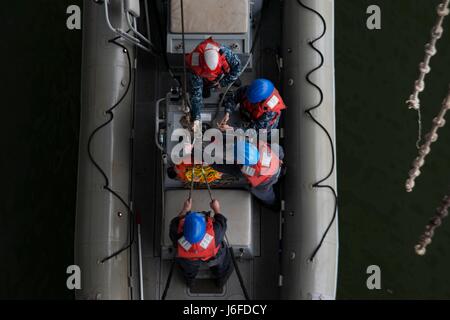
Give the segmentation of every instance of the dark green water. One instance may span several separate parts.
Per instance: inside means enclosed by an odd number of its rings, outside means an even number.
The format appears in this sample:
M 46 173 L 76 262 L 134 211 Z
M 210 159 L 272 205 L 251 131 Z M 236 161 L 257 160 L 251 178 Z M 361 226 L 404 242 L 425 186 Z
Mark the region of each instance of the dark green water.
M 415 157 L 416 115 L 405 106 L 404 102 L 410 93 L 430 30 L 435 18 L 434 5 L 439 1 L 419 0 L 336 0 L 336 57 L 337 125 L 340 252 L 338 298 L 344 299 L 363 298 L 450 298 L 450 227 L 446 222 L 438 231 L 427 255 L 419 258 L 413 252 L 414 243 L 445 192 L 449 192 L 450 127 L 443 127 L 413 194 L 407 194 L 403 187 L 411 160 Z M 4 34 L 0 45 L 3 59 L 3 71 L 1 91 L 3 98 L 2 153 L 0 159 L 4 179 L 0 212 L 0 298 L 71 299 L 74 295 L 65 288 L 66 267 L 73 263 L 73 235 L 76 194 L 81 56 L 81 31 L 68 31 L 65 26 L 67 5 L 81 4 L 81 0 L 18 0 L 10 3 L 8 9 L 0 13 Z M 439 52 L 432 62 L 432 72 L 427 81 L 427 89 L 422 96 L 424 130 L 428 130 L 432 119 L 439 109 L 450 79 L 450 33 L 448 29 L 438 47 Z M 382 30 L 370 31 L 365 28 L 366 9 L 369 4 L 378 4 L 382 10 Z M 373 264 L 380 266 L 382 290 L 369 291 L 366 286 L 366 267 Z
M 75 212 L 80 97 L 81 49 L 81 32 L 66 29 L 66 8 L 72 4 L 81 4 L 81 0 L 39 0 L 29 1 L 19 0 L 8 3 L 8 10 L 1 10 L 0 17 L 4 32 L 1 40 L 2 70 L 2 84 L 1 88 L 3 117 L 2 126 L 2 148 L 1 163 L 3 182 L 0 221 L 0 298 L 28 298 L 69 299 L 74 295 L 65 288 L 66 268 L 73 263 L 74 216 Z
M 434 145 L 413 193 L 407 194 L 403 189 L 410 163 L 416 155 L 415 143 L 417 132 L 415 112 L 408 110 L 404 102 L 408 97 L 418 73 L 417 67 L 423 56 L 423 47 L 429 38 L 429 33 L 435 19 L 434 6 L 440 1 L 410 0 L 391 0 L 377 1 L 355 0 L 337 0 L 336 5 L 336 42 L 337 138 L 340 229 L 340 252 L 338 298 L 450 298 L 450 226 L 447 220 L 438 231 L 427 255 L 423 257 L 416 256 L 412 248 L 429 218 L 445 193 L 449 191 L 450 165 L 450 126 L 444 127 L 439 133 L 439 141 Z M 432 71 L 427 80 L 427 89 L 422 96 L 424 130 L 428 131 L 433 117 L 437 114 L 450 82 L 450 33 L 448 29 L 438 46 L 438 54 L 431 62 Z M 365 28 L 365 11 L 369 4 L 378 4 L 382 11 L 382 30 L 370 31 Z M 366 287 L 366 267 L 372 264 L 379 265 L 382 273 L 382 290 L 369 292 Z M 446 21 L 445 27 L 450 28 L 450 23 Z

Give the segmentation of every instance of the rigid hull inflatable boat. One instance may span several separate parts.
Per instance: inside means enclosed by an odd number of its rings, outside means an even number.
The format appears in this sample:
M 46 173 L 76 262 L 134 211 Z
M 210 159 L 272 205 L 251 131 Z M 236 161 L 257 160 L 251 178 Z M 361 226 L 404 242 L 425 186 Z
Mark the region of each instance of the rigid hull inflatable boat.
M 82 271 L 82 289 L 76 292 L 77 299 L 160 299 L 165 292 L 165 299 L 245 299 L 244 290 L 250 299 L 335 299 L 336 290 L 338 245 L 336 191 L 334 85 L 334 4 L 332 0 L 314 0 L 258 1 L 240 0 L 100 1 L 84 0 L 82 102 L 76 224 L 75 261 Z M 227 237 L 235 255 L 239 273 L 234 272 L 225 286 L 220 290 L 211 284 L 211 275 L 206 268 L 198 274 L 199 286 L 189 289 L 177 268 L 172 268 L 174 253 L 169 236 L 169 221 L 177 215 L 189 193 L 188 187 L 167 177 L 166 168 L 170 165 L 171 133 L 181 126 L 180 80 L 183 76 L 183 51 L 190 52 L 199 42 L 211 36 L 237 53 L 246 67 L 240 78 L 245 85 L 258 77 L 270 78 L 279 89 L 288 108 L 283 112 L 280 135 L 285 152 L 286 175 L 280 182 L 282 205 L 279 213 L 260 205 L 239 180 L 212 187 L 211 192 L 221 203 L 223 213 L 228 219 Z M 219 106 L 221 90 L 215 90 L 205 101 L 201 116 L 204 125 L 213 127 L 224 111 Z M 210 195 L 206 188 L 196 188 L 192 193 L 195 211 L 209 208 Z

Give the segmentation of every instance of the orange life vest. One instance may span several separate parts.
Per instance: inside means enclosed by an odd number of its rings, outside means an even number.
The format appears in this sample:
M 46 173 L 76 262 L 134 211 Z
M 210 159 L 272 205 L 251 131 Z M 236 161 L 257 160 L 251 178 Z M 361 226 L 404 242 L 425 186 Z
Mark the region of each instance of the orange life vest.
M 205 236 L 203 238 L 199 243 L 193 244 L 189 243 L 183 236 L 178 240 L 178 247 L 177 251 L 179 256 L 177 257 L 192 260 L 200 260 L 205 261 L 215 257 L 220 249 L 220 246 L 216 246 L 215 241 L 215 234 L 213 226 L 213 220 L 211 217 L 207 217 L 207 223 Z M 178 233 L 182 233 L 185 219 L 181 219 L 178 226 Z
M 278 156 L 271 149 L 266 143 L 259 141 L 259 148 L 260 158 L 256 165 L 250 166 L 242 166 L 241 171 L 253 188 L 263 183 L 276 174 L 277 174 L 280 168 L 281 162 Z
M 248 99 L 245 98 L 242 104 L 242 111 L 248 115 L 250 119 L 255 120 L 259 119 L 262 115 L 268 111 L 275 112 L 276 116 L 271 120 L 270 125 L 273 124 L 280 115 L 282 110 L 287 108 L 283 101 L 277 89 L 275 87 L 273 93 L 265 100 L 261 102 L 255 104 L 251 103 Z
M 216 42 L 210 37 L 202 42 L 190 53 L 185 56 L 186 64 L 191 71 L 198 76 L 211 82 L 215 82 L 219 81 L 222 76 L 226 73 L 230 73 L 230 67 L 224 55 L 220 51 L 220 44 Z M 219 61 L 215 70 L 210 70 L 207 65 L 204 59 L 204 52 L 207 50 L 216 50 L 219 54 Z

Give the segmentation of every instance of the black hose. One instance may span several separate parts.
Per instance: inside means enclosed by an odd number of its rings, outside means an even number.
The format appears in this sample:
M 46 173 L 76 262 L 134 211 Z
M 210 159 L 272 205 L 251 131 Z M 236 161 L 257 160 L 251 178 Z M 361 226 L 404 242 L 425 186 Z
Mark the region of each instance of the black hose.
M 323 16 L 317 11 L 303 4 L 301 0 L 297 0 L 298 4 L 302 7 L 316 14 L 321 20 L 324 26 L 322 34 L 316 38 L 308 42 L 308 44 L 314 51 L 318 53 L 320 57 L 320 64 L 307 73 L 306 78 L 307 82 L 318 90 L 320 97 L 319 102 L 315 105 L 305 110 L 305 113 L 309 115 L 312 120 L 324 131 L 330 143 L 332 159 L 332 164 L 329 173 L 323 178 L 313 184 L 313 188 L 325 188 L 330 190 L 334 197 L 335 202 L 333 216 L 316 248 L 311 255 L 309 259 L 311 261 L 313 260 L 322 246 L 327 235 L 337 216 L 337 204 L 338 200 L 336 190 L 330 185 L 322 183 L 329 179 L 333 173 L 335 166 L 335 152 L 332 137 L 326 128 L 310 113 L 322 105 L 324 96 L 321 88 L 309 78 L 311 75 L 322 67 L 324 63 L 324 57 L 321 51 L 315 47 L 315 43 L 324 37 L 327 31 L 327 25 Z
M 167 295 L 168 290 L 170 286 L 171 280 L 172 278 L 175 265 L 175 258 L 173 258 L 170 269 L 163 294 L 161 298 L 161 300 L 165 300 Z
M 233 249 L 229 244 L 227 244 L 229 252 L 230 252 L 232 259 L 233 264 L 235 268 L 236 273 L 241 287 L 246 300 L 250 300 L 243 278 L 238 265 L 236 259 Z

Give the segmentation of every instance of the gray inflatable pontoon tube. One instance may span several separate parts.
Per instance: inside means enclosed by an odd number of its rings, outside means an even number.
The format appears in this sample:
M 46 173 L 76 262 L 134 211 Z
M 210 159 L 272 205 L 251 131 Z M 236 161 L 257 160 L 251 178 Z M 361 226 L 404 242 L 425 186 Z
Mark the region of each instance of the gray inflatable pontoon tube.
M 127 209 L 120 201 L 104 188 L 105 179 L 88 157 L 88 139 L 94 130 L 110 118 L 105 111 L 117 103 L 124 94 L 130 80 L 128 59 L 122 48 L 107 41 L 117 36 L 107 27 L 104 6 L 91 1 L 84 0 L 82 71 L 82 100 L 80 134 L 79 166 L 77 198 L 75 246 L 75 263 L 81 268 L 81 289 L 76 292 L 76 299 L 130 299 L 130 291 L 128 282 L 130 254 L 128 250 L 102 264 L 100 261 L 125 246 L 128 240 L 129 218 Z M 132 98 L 134 90 L 132 84 L 124 100 L 114 110 L 114 118 L 112 122 L 97 132 L 93 138 L 91 148 L 94 159 L 104 171 L 109 180 L 109 186 L 128 203 L 130 188 L 130 142 L 132 115 Z M 122 9 L 123 0 L 110 0 L 109 14 L 112 25 L 127 31 L 127 23 Z M 128 48 L 131 60 L 134 61 L 134 48 L 118 39 L 117 41 Z
M 311 256 L 317 247 L 333 217 L 335 205 L 335 198 L 331 190 L 326 188 L 313 188 L 314 184 L 327 176 L 331 169 L 333 156 L 331 146 L 326 134 L 304 111 L 315 106 L 320 102 L 320 91 L 307 82 L 307 74 L 320 65 L 321 59 L 319 54 L 311 48 L 309 42 L 319 37 L 324 32 L 324 25 L 318 13 L 322 16 L 326 24 L 326 34 L 314 44 L 324 57 L 324 63 L 322 67 L 310 75 L 310 79 L 323 91 L 323 103 L 310 113 L 329 131 L 335 148 L 334 54 L 334 0 L 300 0 L 304 5 L 318 12 L 317 13 L 301 6 L 297 0 L 284 1 L 283 41 L 284 99 L 288 107 L 285 113 L 285 141 L 287 173 L 284 186 L 285 210 L 282 270 L 283 276 L 282 299 L 335 299 L 336 293 L 338 246 L 337 217 L 334 221 L 314 259 L 310 261 Z M 329 185 L 336 190 L 336 163 L 332 175 L 321 185 Z

